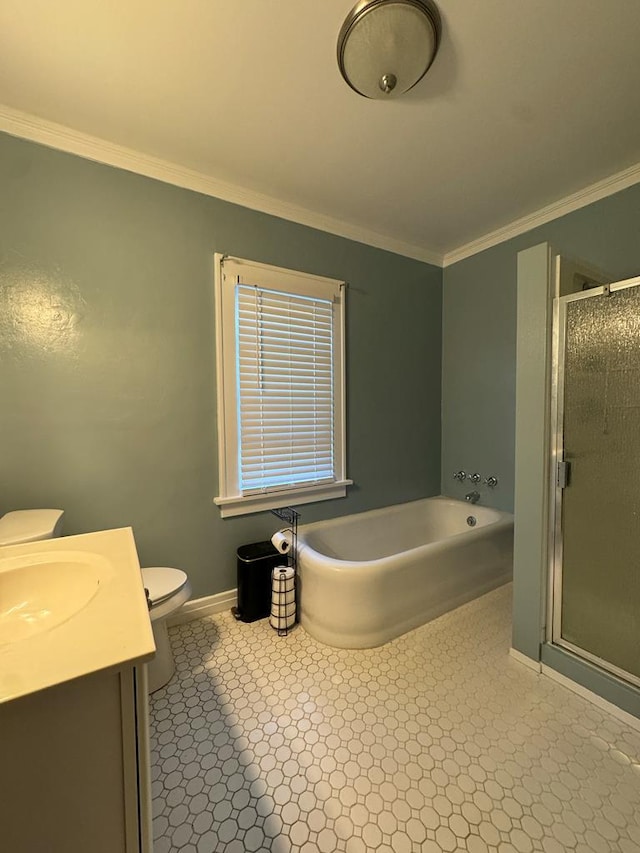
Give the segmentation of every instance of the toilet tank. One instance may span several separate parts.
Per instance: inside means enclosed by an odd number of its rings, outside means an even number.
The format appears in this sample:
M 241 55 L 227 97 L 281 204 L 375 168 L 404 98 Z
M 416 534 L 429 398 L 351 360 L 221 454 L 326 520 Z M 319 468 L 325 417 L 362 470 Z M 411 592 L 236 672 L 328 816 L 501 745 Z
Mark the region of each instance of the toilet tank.
M 61 535 L 62 522 L 64 511 L 55 509 L 34 509 L 9 512 L 0 518 L 0 546 L 13 545 L 54 538 Z

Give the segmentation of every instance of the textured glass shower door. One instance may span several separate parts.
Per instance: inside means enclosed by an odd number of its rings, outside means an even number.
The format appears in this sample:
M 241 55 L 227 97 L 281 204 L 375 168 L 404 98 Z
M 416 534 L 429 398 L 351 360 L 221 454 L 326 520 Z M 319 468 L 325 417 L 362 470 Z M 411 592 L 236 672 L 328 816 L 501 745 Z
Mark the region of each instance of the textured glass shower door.
M 556 522 L 553 641 L 637 684 L 640 678 L 640 278 L 635 280 L 565 297 L 560 300 L 557 388 L 557 447 Z

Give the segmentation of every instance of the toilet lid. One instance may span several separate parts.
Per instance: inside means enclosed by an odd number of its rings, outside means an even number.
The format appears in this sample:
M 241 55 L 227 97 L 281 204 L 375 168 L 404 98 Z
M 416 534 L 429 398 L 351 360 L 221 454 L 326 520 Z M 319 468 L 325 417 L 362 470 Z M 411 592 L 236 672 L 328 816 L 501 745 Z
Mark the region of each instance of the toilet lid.
M 184 586 L 188 579 L 186 573 L 180 569 L 164 567 L 141 568 L 144 587 L 148 590 L 152 604 L 156 604 L 168 598 L 177 592 Z
M 25 543 L 40 540 L 51 537 L 59 520 L 63 514 L 63 510 L 51 509 L 35 509 L 31 510 L 22 510 L 7 512 L 0 520 L 0 546 Z

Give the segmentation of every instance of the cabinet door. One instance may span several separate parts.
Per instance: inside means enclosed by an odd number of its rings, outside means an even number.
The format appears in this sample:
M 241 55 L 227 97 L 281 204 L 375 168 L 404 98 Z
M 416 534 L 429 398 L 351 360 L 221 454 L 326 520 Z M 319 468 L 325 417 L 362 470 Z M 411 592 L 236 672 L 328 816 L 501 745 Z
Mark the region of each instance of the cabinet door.
M 108 672 L 91 675 L 0 706 L 0 731 L 2 735 L 0 818 L 1 848 L 12 853 L 33 853 L 37 851 L 63 851 L 69 853 L 134 853 L 139 849 L 137 815 L 127 817 L 132 794 L 126 795 L 125 779 L 130 773 L 123 748 L 126 728 L 122 712 L 126 688 L 119 672 Z

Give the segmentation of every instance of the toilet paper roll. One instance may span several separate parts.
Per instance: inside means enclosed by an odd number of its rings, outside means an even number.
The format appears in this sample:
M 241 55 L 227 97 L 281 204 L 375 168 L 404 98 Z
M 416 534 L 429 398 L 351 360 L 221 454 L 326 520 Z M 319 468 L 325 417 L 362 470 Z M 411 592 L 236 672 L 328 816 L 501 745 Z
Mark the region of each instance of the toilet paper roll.
M 275 592 L 290 592 L 297 587 L 293 578 L 279 578 L 275 577 L 271 585 L 271 589 Z
M 290 588 L 289 590 L 277 591 L 274 589 L 272 592 L 272 605 L 282 605 L 295 603 L 295 588 Z
M 275 548 L 282 554 L 288 553 L 291 547 L 291 530 L 279 530 L 272 536 L 271 541 Z
M 276 589 L 276 585 L 281 583 L 285 584 L 290 582 L 293 583 L 295 573 L 293 567 L 287 566 L 277 566 L 272 571 L 273 588 Z
M 272 603 L 291 603 L 295 598 L 295 580 L 293 568 L 279 567 L 273 570 L 272 579 Z
M 296 608 L 295 602 L 287 604 L 280 605 L 272 603 L 271 610 L 271 614 L 275 617 L 282 617 L 295 616 Z
M 276 616 L 272 614 L 270 617 L 270 623 L 273 628 L 277 630 L 282 630 L 290 628 L 294 625 L 295 621 L 295 613 L 288 616 Z

